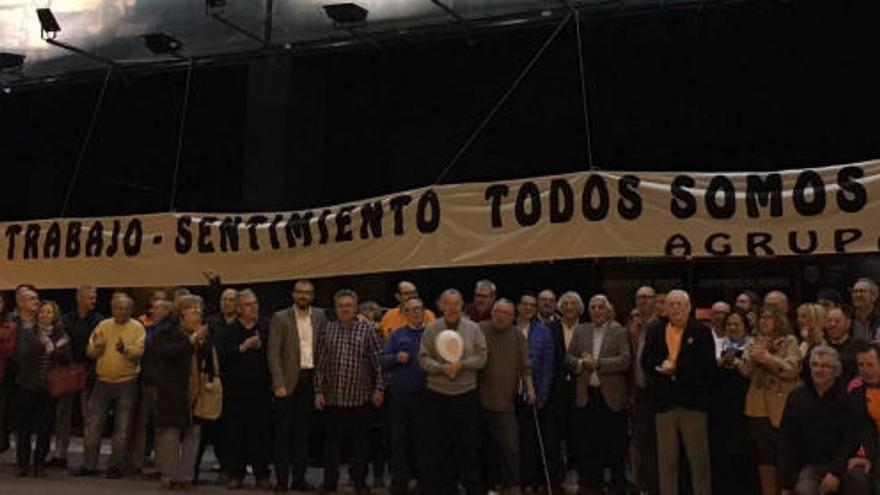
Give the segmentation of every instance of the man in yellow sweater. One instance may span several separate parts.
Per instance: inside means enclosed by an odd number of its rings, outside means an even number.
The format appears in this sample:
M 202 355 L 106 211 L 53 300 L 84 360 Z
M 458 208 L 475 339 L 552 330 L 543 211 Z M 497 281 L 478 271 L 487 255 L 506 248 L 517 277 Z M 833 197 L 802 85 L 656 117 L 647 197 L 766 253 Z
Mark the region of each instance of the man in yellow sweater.
M 141 322 L 131 318 L 134 301 L 126 294 L 117 294 L 112 301 L 112 317 L 99 323 L 91 335 L 87 349 L 88 358 L 95 359 L 97 380 L 92 393 L 89 405 L 89 417 L 86 422 L 84 445 L 84 465 L 72 474 L 80 476 L 93 476 L 97 474 L 98 458 L 102 433 L 108 409 L 112 405 L 115 417 L 112 441 L 112 454 L 106 474 L 108 478 L 117 478 L 122 475 L 134 408 L 137 398 L 137 379 L 140 369 L 140 360 L 144 352 L 145 332 Z

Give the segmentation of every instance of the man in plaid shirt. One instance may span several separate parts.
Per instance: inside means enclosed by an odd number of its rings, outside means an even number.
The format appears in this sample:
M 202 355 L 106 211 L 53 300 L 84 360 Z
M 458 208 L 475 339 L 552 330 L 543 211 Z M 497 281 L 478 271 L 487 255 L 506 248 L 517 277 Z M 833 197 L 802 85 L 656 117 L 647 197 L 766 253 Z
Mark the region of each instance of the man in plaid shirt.
M 327 324 L 322 340 L 319 344 L 317 364 L 315 375 L 315 408 L 325 411 L 326 424 L 323 492 L 335 492 L 338 480 L 338 468 L 341 457 L 342 436 L 348 433 L 351 439 L 351 452 L 350 471 L 357 495 L 371 493 L 365 484 L 368 455 L 368 439 L 370 415 L 369 402 L 379 408 L 384 398 L 384 384 L 380 361 L 381 343 L 371 324 L 357 318 L 357 293 L 344 288 L 333 295 L 337 320 Z

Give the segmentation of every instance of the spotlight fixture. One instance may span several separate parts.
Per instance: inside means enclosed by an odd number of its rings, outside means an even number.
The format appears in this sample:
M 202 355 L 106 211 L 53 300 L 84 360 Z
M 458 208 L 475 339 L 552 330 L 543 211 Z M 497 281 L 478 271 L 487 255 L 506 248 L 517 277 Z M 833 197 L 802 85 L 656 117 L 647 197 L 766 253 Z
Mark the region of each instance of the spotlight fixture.
M 323 7 L 327 16 L 334 21 L 335 24 L 341 27 L 346 27 L 354 25 L 359 25 L 365 23 L 368 14 L 368 10 L 354 3 L 338 3 L 334 4 L 326 4 Z
M 19 69 L 24 65 L 25 55 L 13 53 L 0 52 L 0 72 L 5 71 L 10 71 Z
M 144 36 L 145 45 L 151 52 L 158 55 L 169 54 L 176 54 L 183 46 L 182 42 L 167 33 L 161 32 L 156 33 L 151 33 Z
M 41 27 L 41 37 L 44 39 L 54 39 L 61 30 L 60 26 L 50 8 L 40 8 L 36 10 Z

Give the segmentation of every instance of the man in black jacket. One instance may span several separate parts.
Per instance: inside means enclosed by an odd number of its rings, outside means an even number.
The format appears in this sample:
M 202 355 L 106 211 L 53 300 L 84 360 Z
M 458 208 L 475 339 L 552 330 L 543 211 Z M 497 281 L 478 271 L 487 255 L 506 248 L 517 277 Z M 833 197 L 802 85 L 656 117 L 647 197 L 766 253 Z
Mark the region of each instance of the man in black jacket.
M 690 317 L 691 307 L 689 295 L 683 290 L 673 290 L 666 295 L 667 317 L 654 322 L 648 327 L 641 362 L 649 387 L 652 391 L 655 403 L 658 446 L 660 495 L 678 495 L 680 437 L 691 468 L 692 495 L 711 495 L 711 475 L 709 457 L 707 414 L 711 381 L 716 368 L 714 339 L 709 329 Z
M 271 489 L 268 466 L 271 454 L 271 436 L 268 428 L 271 423 L 268 367 L 265 350 L 268 339 L 269 320 L 259 316 L 259 308 L 256 296 L 249 288 L 238 292 L 237 299 L 239 317 L 235 322 L 220 329 L 215 337 L 215 346 L 219 356 L 223 389 L 223 411 L 226 431 L 225 444 L 227 468 L 229 477 L 228 489 L 241 489 L 246 473 L 246 465 L 250 463 L 259 489 Z
M 864 412 L 858 411 L 855 400 L 846 394 L 843 383 L 839 379 L 842 367 L 838 352 L 829 346 L 822 345 L 812 349 L 810 356 L 811 382 L 795 390 L 788 396 L 780 427 L 779 462 L 780 481 L 783 495 L 802 494 L 823 494 L 840 493 L 851 495 L 870 494 L 871 490 L 866 476 L 850 476 L 849 474 L 870 469 L 868 458 L 859 458 L 858 453 L 863 449 L 868 457 L 876 450 L 876 437 L 859 438 Z

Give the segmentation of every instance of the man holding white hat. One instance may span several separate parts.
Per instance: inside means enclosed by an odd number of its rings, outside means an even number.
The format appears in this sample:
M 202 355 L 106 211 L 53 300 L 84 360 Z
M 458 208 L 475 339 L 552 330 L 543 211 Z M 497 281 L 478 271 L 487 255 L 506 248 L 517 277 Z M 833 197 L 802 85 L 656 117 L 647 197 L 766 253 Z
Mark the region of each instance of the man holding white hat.
M 427 327 L 422 339 L 418 357 L 419 363 L 427 374 L 427 389 L 425 399 L 426 419 L 428 442 L 425 450 L 426 488 L 427 495 L 446 495 L 457 492 L 456 479 L 462 483 L 468 495 L 481 493 L 479 453 L 480 444 L 479 403 L 477 392 L 477 372 L 484 367 L 487 357 L 486 341 L 483 332 L 474 322 L 462 316 L 463 300 L 461 293 L 455 289 L 446 289 L 439 300 L 443 317 Z

